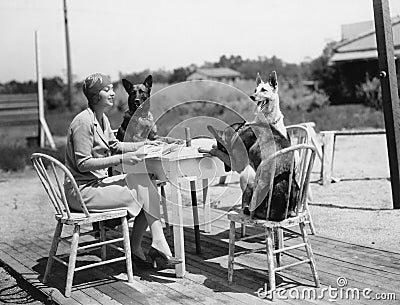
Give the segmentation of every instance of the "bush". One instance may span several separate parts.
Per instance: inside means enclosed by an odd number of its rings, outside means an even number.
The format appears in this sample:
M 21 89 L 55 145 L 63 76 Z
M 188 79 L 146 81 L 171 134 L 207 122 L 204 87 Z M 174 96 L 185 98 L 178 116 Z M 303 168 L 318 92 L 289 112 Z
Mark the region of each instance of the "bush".
M 382 95 L 381 90 L 380 81 L 378 78 L 374 77 L 372 80 L 368 79 L 363 83 L 360 83 L 362 84 L 356 86 L 356 90 L 355 92 L 357 100 L 361 102 L 363 104 L 367 106 L 372 107 L 378 110 L 382 110 L 383 108 L 382 99 Z
M 4 144 L 0 144 L 0 153 L 2 157 L 0 160 L 0 170 L 7 172 L 14 172 L 23 171 L 27 166 L 31 166 L 30 155 L 35 152 L 39 152 L 47 154 L 55 158 L 64 163 L 65 159 L 65 146 L 56 147 L 58 149 L 54 151 L 49 149 L 43 148 L 36 146 L 32 146 L 32 147 L 21 144 L 15 144 L 11 145 L 2 143 Z
M 312 91 L 304 86 L 296 86 L 298 87 L 293 87 L 282 90 L 279 91 L 280 97 L 281 108 L 284 110 L 296 110 L 305 111 L 309 112 L 315 109 L 329 105 L 330 102 L 328 97 L 323 90 L 316 91 Z
M 28 148 L 17 145 L 4 146 L 0 146 L 0 153 L 2 157 L 0 159 L 0 169 L 6 172 L 13 171 L 19 171 L 24 170 L 29 160 L 28 158 L 29 154 Z

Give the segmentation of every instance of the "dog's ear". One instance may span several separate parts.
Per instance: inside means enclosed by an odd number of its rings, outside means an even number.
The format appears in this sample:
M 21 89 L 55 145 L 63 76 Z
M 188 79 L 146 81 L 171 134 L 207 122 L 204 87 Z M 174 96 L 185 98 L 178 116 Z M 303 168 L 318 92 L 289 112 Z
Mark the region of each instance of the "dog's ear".
M 276 71 L 272 71 L 272 72 L 269 77 L 269 82 L 271 86 L 275 89 L 278 87 L 278 84 Z
M 225 142 L 223 138 L 223 131 L 215 129 L 213 126 L 209 125 L 207 125 L 207 128 L 217 141 L 218 142 L 222 143 L 220 144 L 225 144 Z
M 263 83 L 263 81 L 259 73 L 257 73 L 256 82 L 256 86 L 257 86 L 261 83 Z
M 132 91 L 133 84 L 128 80 L 126 79 L 122 79 L 122 82 L 125 89 L 128 94 Z
M 143 84 L 150 90 L 151 90 L 153 81 L 152 76 L 153 75 L 148 75 L 144 81 Z

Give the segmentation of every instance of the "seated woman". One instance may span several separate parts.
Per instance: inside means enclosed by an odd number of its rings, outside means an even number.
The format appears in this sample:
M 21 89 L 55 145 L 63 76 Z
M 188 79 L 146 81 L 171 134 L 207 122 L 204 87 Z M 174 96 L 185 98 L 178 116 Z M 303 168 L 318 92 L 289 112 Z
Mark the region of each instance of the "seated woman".
M 112 83 L 108 77 L 100 73 L 96 73 L 87 77 L 83 84 L 83 92 L 88 101 L 88 107 L 75 116 L 68 129 L 65 162 L 78 184 L 81 195 L 89 211 L 93 212 L 119 208 L 127 209 L 129 216 L 135 218 L 131 238 L 131 247 L 133 259 L 137 265 L 149 267 L 149 262 L 146 263 L 146 256 L 140 244 L 148 225 L 151 229 L 152 243 L 148 255 L 153 261 L 157 260 L 158 264 L 162 263 L 164 268 L 182 262 L 173 256 L 164 235 L 160 218 L 159 196 L 155 182 L 146 174 L 123 174 L 109 177 L 107 168 L 119 164 L 133 165 L 141 161 L 144 156 L 136 151 L 145 144 L 160 144 L 156 141 L 148 141 L 132 143 L 128 142 L 119 142 L 112 131 L 107 117 L 104 113 L 106 108 L 113 105 L 114 93 Z M 65 184 L 66 195 L 71 208 L 77 210 L 81 209 L 79 204 L 74 195 L 70 182 L 66 179 Z

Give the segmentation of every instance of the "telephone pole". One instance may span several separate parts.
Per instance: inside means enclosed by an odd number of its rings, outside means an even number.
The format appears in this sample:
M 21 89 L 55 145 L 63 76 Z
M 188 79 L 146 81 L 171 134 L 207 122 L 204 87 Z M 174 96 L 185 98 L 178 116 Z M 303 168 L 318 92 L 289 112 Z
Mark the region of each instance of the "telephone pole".
M 70 110 L 72 107 L 72 74 L 71 63 L 70 48 L 69 33 L 68 26 L 68 22 L 67 5 L 66 0 L 63 0 L 64 12 L 65 31 L 66 45 L 67 68 L 67 76 L 68 96 L 68 103 L 67 105 Z

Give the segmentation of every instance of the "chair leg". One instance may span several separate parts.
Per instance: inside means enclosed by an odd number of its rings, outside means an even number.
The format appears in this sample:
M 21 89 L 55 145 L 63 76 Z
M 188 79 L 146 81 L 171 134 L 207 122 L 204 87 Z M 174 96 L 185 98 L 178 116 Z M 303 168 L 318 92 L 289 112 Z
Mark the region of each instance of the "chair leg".
M 308 201 L 309 201 L 308 198 L 305 202 L 305 208 L 307 215 L 307 222 L 309 223 L 311 234 L 316 235 L 316 231 L 312 218 L 309 208 Z M 310 188 L 309 191 L 310 193 Z
M 232 283 L 233 279 L 234 266 L 234 262 L 235 242 L 235 222 L 233 221 L 230 222 L 229 240 L 229 244 L 228 263 L 228 284 Z
M 304 243 L 306 244 L 305 247 L 307 254 L 308 258 L 310 261 L 310 266 L 313 276 L 316 287 L 320 287 L 320 281 L 317 273 L 315 260 L 313 254 L 310 243 L 309 242 L 307 233 L 305 228 L 305 224 L 302 222 L 299 223 L 300 230 L 303 240 Z
M 244 238 L 246 235 L 246 226 L 243 224 L 241 224 L 241 235 L 240 233 L 241 238 Z M 244 209 L 244 205 L 242 200 L 242 212 Z
M 99 222 L 100 238 L 100 239 L 102 242 L 106 240 L 106 232 L 105 228 L 104 223 L 105 222 L 101 221 Z M 105 261 L 107 258 L 107 247 L 106 245 L 102 245 L 101 248 L 101 257 L 102 261 Z
M 127 274 L 128 278 L 128 282 L 131 283 L 133 282 L 133 271 L 132 260 L 130 244 L 128 222 L 126 217 L 122 217 L 121 219 L 122 225 L 122 231 L 124 240 L 123 241 L 124 248 L 126 259 Z
M 75 225 L 73 230 L 73 234 L 72 236 L 70 254 L 68 264 L 67 277 L 66 281 L 65 294 L 66 297 L 70 297 L 71 293 L 72 286 L 74 274 L 77 255 L 77 250 L 79 242 L 80 227 L 79 225 Z
M 283 248 L 283 229 L 281 228 L 277 228 L 275 232 L 275 249 L 279 249 Z M 282 252 L 280 252 L 275 254 L 276 258 L 277 265 L 278 267 L 282 264 L 281 263 Z
M 51 272 L 51 270 L 54 260 L 54 258 L 53 258 L 56 254 L 59 242 L 59 237 L 61 236 L 63 225 L 60 221 L 58 221 L 55 230 L 52 242 L 51 248 L 49 252 L 49 259 L 48 257 L 45 273 L 43 279 L 43 283 L 46 283 Z
M 273 229 L 271 228 L 267 228 L 265 229 L 266 237 L 266 241 L 267 261 L 268 270 L 269 282 L 269 291 L 271 292 L 271 296 L 273 296 L 273 292 L 276 289 L 275 274 L 274 262 L 273 251 L 274 246 L 273 241 Z
M 171 231 L 169 221 L 168 212 L 166 202 L 166 198 L 164 185 L 161 185 L 160 187 L 160 191 L 161 203 L 163 210 L 163 215 L 166 228 L 167 235 L 169 236 L 171 235 Z
M 242 238 L 246 236 L 246 227 L 243 223 L 241 226 L 241 236 Z

